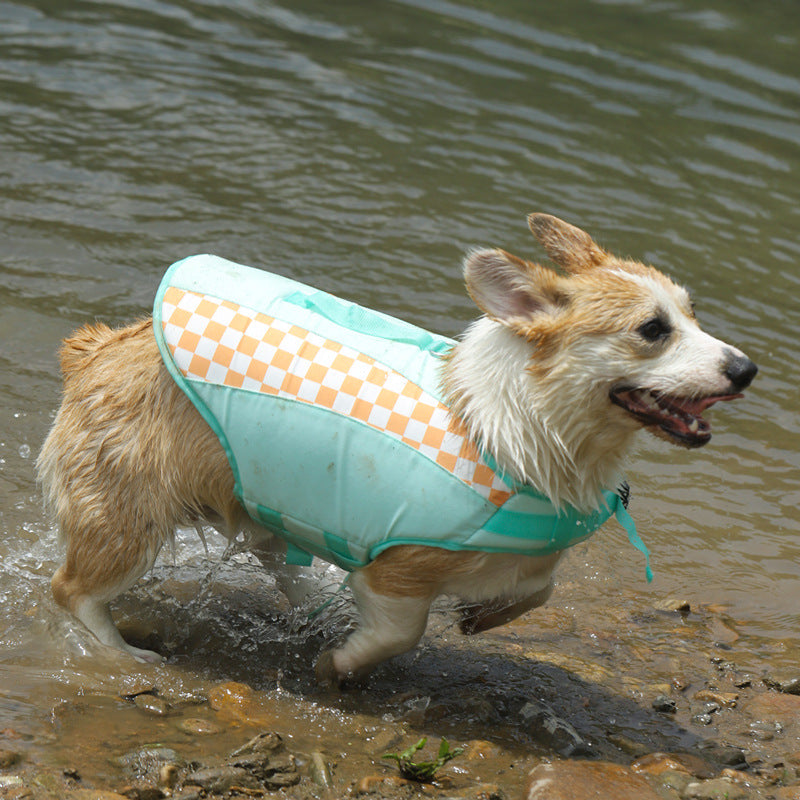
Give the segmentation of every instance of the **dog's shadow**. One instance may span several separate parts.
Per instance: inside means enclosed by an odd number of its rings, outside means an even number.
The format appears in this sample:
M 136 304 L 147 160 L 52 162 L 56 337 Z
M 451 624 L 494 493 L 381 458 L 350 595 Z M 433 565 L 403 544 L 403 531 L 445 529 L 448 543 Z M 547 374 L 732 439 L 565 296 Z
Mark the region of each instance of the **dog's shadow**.
M 457 634 L 443 607 L 433 613 L 428 635 L 417 649 L 383 664 L 360 685 L 342 691 L 324 690 L 315 684 L 313 664 L 320 651 L 345 636 L 353 621 L 348 593 L 337 594 L 325 611 L 310 621 L 305 613 L 278 608 L 280 597 L 274 588 L 217 584 L 219 590 L 200 592 L 189 583 L 180 594 L 192 595 L 192 602 L 172 593 L 181 581 L 169 586 L 160 576 L 121 598 L 115 609 L 124 635 L 135 645 L 163 651 L 172 663 L 216 681 L 238 680 L 262 691 L 280 689 L 346 713 L 403 721 L 423 733 L 442 735 L 457 741 L 479 739 L 533 753 L 603 759 L 628 764 L 635 756 L 653 752 L 700 752 L 709 763 L 719 767 L 736 762 L 736 753 L 679 724 L 673 716 L 657 711 L 607 687 L 580 677 L 566 668 L 524 656 L 503 647 L 503 634 L 486 634 L 468 638 Z

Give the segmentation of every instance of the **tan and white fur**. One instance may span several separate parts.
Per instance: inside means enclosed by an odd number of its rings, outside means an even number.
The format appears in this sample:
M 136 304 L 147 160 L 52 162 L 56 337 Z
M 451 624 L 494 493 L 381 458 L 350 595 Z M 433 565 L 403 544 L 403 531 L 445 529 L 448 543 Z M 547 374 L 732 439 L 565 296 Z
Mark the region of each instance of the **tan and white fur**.
M 581 230 L 546 214 L 530 215 L 529 227 L 561 272 L 520 259 L 501 250 L 476 250 L 464 259 L 466 289 L 485 316 L 470 325 L 442 366 L 442 380 L 450 406 L 504 472 L 542 491 L 557 506 L 571 505 L 586 512 L 600 505 L 602 491 L 616 487 L 636 433 L 642 426 L 675 443 L 699 447 L 711 437 L 701 412 L 718 400 L 735 398 L 753 379 L 757 367 L 741 352 L 700 330 L 687 292 L 652 267 L 610 255 Z M 115 331 L 103 325 L 86 326 L 64 341 L 60 354 L 64 385 L 62 404 L 38 460 L 39 476 L 66 545 L 66 559 L 51 581 L 56 601 L 75 615 L 102 642 L 144 660 L 158 660 L 160 655 L 127 645 L 113 623 L 108 603 L 133 585 L 150 567 L 176 527 L 206 521 L 232 537 L 252 525 L 235 497 L 233 477 L 220 442 L 163 367 L 149 319 Z M 530 557 L 404 545 L 391 548 L 351 576 L 350 585 L 360 612 L 360 624 L 341 646 L 321 654 L 316 671 L 321 681 L 340 682 L 416 645 L 424 632 L 431 603 L 439 595 L 454 595 L 465 601 L 461 629 L 469 634 L 501 624 L 548 600 L 560 554 Z M 253 541 L 267 561 L 282 547 L 260 528 Z

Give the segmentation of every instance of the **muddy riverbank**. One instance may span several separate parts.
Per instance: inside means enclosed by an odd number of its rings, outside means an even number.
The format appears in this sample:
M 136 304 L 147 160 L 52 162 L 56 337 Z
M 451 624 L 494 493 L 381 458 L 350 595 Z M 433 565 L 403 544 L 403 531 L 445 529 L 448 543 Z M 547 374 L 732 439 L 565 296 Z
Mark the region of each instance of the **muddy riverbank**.
M 601 796 L 620 798 L 800 798 L 800 697 L 793 653 L 776 654 L 720 606 L 693 606 L 680 598 L 643 603 L 639 594 L 621 592 L 613 606 L 591 603 L 591 587 L 578 607 L 557 602 L 495 632 L 468 638 L 456 634 L 450 608 L 440 605 L 421 649 L 381 667 L 365 684 L 337 694 L 314 686 L 311 667 L 318 648 L 347 629 L 346 599 L 305 630 L 288 610 L 268 610 L 263 603 L 264 586 L 243 582 L 236 588 L 182 568 L 163 568 L 116 609 L 128 637 L 171 654 L 162 666 L 136 665 L 87 641 L 73 651 L 62 696 L 42 717 L 0 731 L 0 788 L 5 797 L 111 799 L 114 792 L 130 798 L 262 796 L 317 798 L 364 795 L 381 797 L 546 798 Z M 430 739 L 418 761 L 432 756 L 442 737 L 465 751 L 438 771 L 432 784 L 405 781 L 385 754 L 404 750 L 424 736 Z M 562 595 L 579 588 L 568 579 L 561 585 Z M 202 594 L 201 614 L 190 601 Z M 194 646 L 202 629 L 203 645 Z

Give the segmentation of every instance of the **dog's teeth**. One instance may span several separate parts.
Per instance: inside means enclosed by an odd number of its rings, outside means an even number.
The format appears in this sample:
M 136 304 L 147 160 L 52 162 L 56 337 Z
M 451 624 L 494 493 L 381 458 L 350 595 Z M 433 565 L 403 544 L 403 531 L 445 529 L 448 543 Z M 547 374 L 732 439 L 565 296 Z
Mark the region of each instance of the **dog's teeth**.
M 689 430 L 693 433 L 697 433 L 699 429 L 699 423 L 697 419 L 693 419 L 689 426 Z

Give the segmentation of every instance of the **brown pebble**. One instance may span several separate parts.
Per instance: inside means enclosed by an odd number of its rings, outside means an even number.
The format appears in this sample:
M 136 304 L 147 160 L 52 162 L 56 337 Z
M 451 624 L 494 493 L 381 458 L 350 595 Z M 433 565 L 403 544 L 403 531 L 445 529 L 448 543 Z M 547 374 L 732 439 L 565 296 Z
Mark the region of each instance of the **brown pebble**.
M 686 690 L 690 684 L 689 680 L 684 676 L 674 676 L 671 681 L 672 687 L 677 691 L 682 692 Z
M 629 768 L 634 772 L 657 776 L 667 771 L 689 772 L 683 764 L 669 755 L 664 753 L 651 753 L 633 762 Z
M 162 716 L 167 714 L 169 710 L 169 706 L 162 698 L 149 694 L 139 694 L 135 696 L 133 701 L 137 708 L 149 714 L 156 716 Z
M 700 701 L 717 703 L 721 707 L 725 707 L 732 708 L 736 706 L 739 697 L 738 693 L 715 691 L 717 690 L 702 689 L 695 694 L 693 699 Z
M 754 783 L 754 776 L 731 768 L 725 768 L 720 773 L 720 777 L 730 780 L 736 783 L 748 785 Z
M 223 729 L 220 725 L 212 721 L 199 718 L 187 718 L 179 722 L 177 727 L 186 734 L 203 736 L 208 735 L 213 735 L 221 733 Z
M 631 764 L 631 769 L 636 772 L 643 772 L 653 775 L 658 775 L 668 771 L 681 772 L 691 775 L 697 778 L 708 778 L 714 775 L 715 771 L 711 765 L 703 759 L 695 754 L 683 752 L 665 753 L 656 752 L 639 759 Z
M 250 687 L 243 683 L 227 682 L 213 688 L 208 695 L 209 705 L 225 719 L 266 727 L 274 724 L 275 720 L 274 702 L 262 693 L 257 693 Z
M 606 762 L 570 761 L 560 761 L 547 764 L 540 764 L 529 773 L 527 790 L 524 796 L 529 800 L 574 800 L 578 798 L 600 797 L 618 800 L 660 800 L 660 796 L 653 790 L 645 777 L 631 771 L 620 765 Z

